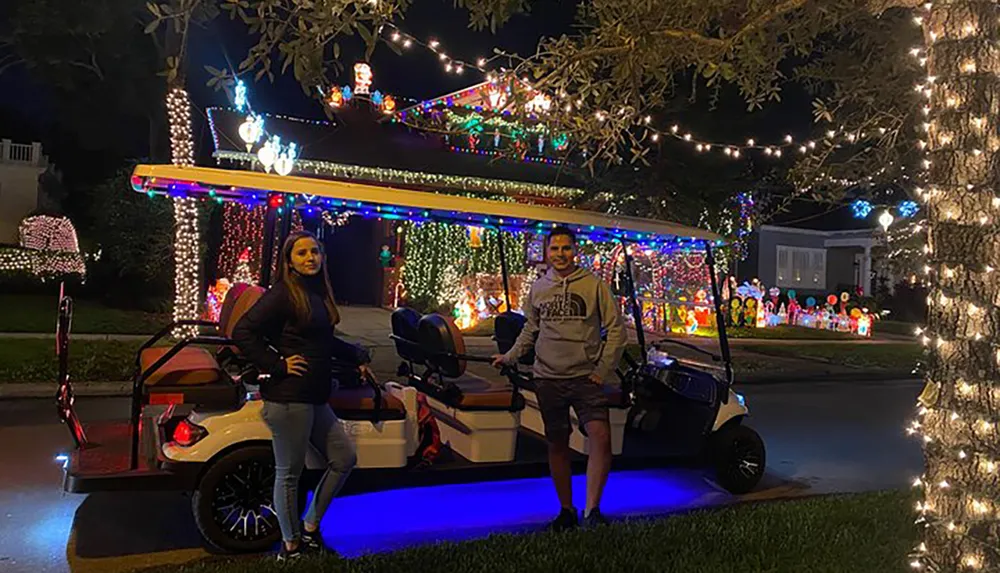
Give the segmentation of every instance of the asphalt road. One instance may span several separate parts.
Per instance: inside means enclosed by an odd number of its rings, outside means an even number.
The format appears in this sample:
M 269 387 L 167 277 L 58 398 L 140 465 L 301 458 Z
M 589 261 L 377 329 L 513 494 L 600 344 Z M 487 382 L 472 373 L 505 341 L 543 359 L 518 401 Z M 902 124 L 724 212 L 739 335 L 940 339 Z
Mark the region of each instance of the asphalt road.
M 170 493 L 69 495 L 61 493 L 61 468 L 53 459 L 71 443 L 65 428 L 59 425 L 51 400 L 0 401 L 0 571 L 12 573 L 116 572 L 159 563 L 187 561 L 205 554 L 185 497 Z M 848 383 L 802 383 L 742 388 L 751 409 L 751 423 L 763 436 L 768 447 L 769 475 L 758 498 L 817 492 L 847 492 L 903 487 L 922 470 L 920 446 L 906 437 L 903 430 L 921 386 L 915 382 Z M 549 517 L 551 492 L 545 480 L 494 488 L 484 497 L 484 486 L 467 486 L 440 492 L 369 494 L 335 501 L 336 516 L 324 524 L 325 537 L 344 553 L 388 549 L 409 543 L 449 537 L 444 531 L 462 530 L 466 536 L 521 527 Z M 645 512 L 663 512 L 732 501 L 730 497 L 704 482 L 695 471 L 662 471 L 612 475 L 604 509 L 613 516 Z M 401 519 L 371 518 L 372 502 L 406 508 L 413 514 L 420 503 L 443 504 L 435 514 L 448 516 L 439 522 Z M 127 411 L 127 400 L 118 398 L 80 399 L 79 412 L 84 421 L 119 417 Z M 539 495 L 542 509 L 520 510 L 525 495 Z

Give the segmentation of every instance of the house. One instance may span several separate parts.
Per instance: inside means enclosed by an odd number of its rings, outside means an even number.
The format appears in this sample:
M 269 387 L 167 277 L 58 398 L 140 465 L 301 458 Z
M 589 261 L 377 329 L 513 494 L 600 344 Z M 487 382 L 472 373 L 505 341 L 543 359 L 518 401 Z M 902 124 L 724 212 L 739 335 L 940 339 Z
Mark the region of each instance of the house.
M 25 144 L 15 143 L 8 139 L 2 139 L 0 143 L 0 244 L 9 244 L 16 245 L 18 241 L 18 230 L 21 220 L 37 209 L 39 204 L 39 178 L 48 166 L 48 158 L 42 154 L 41 143 L 36 142 Z
M 825 213 L 820 217 L 785 217 L 786 223 L 779 216 L 772 224 L 759 227 L 750 240 L 747 259 L 739 265 L 737 275 L 741 280 L 759 279 L 764 285 L 785 290 L 792 289 L 804 295 L 825 296 L 832 293 L 849 292 L 867 296 L 873 296 L 874 273 L 878 266 L 872 255 L 873 248 L 883 243 L 884 234 L 869 221 L 854 219 L 844 208 Z

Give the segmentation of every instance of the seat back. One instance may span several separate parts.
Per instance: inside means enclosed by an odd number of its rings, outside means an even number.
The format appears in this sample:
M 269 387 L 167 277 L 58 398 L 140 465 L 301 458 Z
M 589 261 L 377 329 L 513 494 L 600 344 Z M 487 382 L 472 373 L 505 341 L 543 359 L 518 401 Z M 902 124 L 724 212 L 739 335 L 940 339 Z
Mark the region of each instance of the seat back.
M 397 337 L 394 341 L 397 353 L 402 359 L 419 364 L 424 364 L 426 357 L 420 345 L 418 330 L 421 315 L 413 309 L 400 307 L 391 314 L 391 322 L 392 334 Z
M 463 375 L 466 369 L 466 361 L 460 358 L 441 355 L 447 353 L 463 356 L 466 352 L 463 335 L 453 321 L 439 314 L 430 314 L 423 317 L 419 323 L 419 340 L 422 347 L 428 354 L 428 362 L 446 377 L 457 378 Z
M 236 325 L 242 317 L 260 298 L 266 291 L 260 286 L 238 283 L 229 290 L 220 313 L 219 326 L 220 332 L 227 338 L 231 338 Z
M 505 354 L 512 348 L 518 337 L 521 333 L 526 323 L 526 319 L 523 315 L 513 312 L 506 312 L 499 315 L 495 318 L 494 329 L 494 336 L 500 353 Z M 534 347 L 532 346 L 531 350 L 520 359 L 520 363 L 527 365 L 533 364 L 534 360 Z

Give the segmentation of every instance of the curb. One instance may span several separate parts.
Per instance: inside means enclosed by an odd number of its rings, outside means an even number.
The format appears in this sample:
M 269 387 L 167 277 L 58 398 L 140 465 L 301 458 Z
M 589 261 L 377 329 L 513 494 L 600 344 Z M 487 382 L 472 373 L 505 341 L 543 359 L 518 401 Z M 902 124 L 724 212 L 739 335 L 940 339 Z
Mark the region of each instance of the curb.
M 744 377 L 736 376 L 734 385 L 760 386 L 801 383 L 853 383 L 919 381 L 920 377 L 915 377 L 911 370 L 905 371 L 872 371 L 850 372 L 824 373 L 818 375 L 805 371 L 799 373 L 771 375 L 765 374 L 755 374 Z
M 57 388 L 55 383 L 44 382 L 40 383 L 0 383 L 0 400 L 7 399 L 25 399 L 44 398 L 55 399 Z M 73 382 L 74 397 L 120 397 L 131 396 L 131 382 L 123 381 L 121 382 Z

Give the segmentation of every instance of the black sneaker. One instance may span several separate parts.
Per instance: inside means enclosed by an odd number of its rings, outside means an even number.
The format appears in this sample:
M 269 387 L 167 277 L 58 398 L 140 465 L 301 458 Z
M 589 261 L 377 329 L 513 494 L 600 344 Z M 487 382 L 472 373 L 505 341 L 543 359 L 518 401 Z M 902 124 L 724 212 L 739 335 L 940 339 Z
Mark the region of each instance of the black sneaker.
M 296 560 L 304 555 L 304 544 L 300 541 L 299 545 L 295 549 L 291 550 L 288 549 L 284 542 L 281 543 L 281 547 L 279 552 L 277 555 L 277 561 L 282 562 Z
M 335 551 L 323 544 L 323 538 L 318 529 L 310 533 L 304 529 L 302 531 L 302 547 L 306 553 L 339 556 Z
M 584 518 L 584 528 L 593 528 L 609 524 L 609 520 L 605 517 L 604 517 L 599 508 L 593 508 Z
M 300 546 L 308 553 L 331 553 L 324 544 L 319 530 L 312 532 L 308 532 L 303 529 Z
M 565 531 L 576 528 L 579 524 L 578 515 L 575 508 L 563 508 L 558 516 L 549 524 L 548 528 L 550 531 L 557 532 Z

